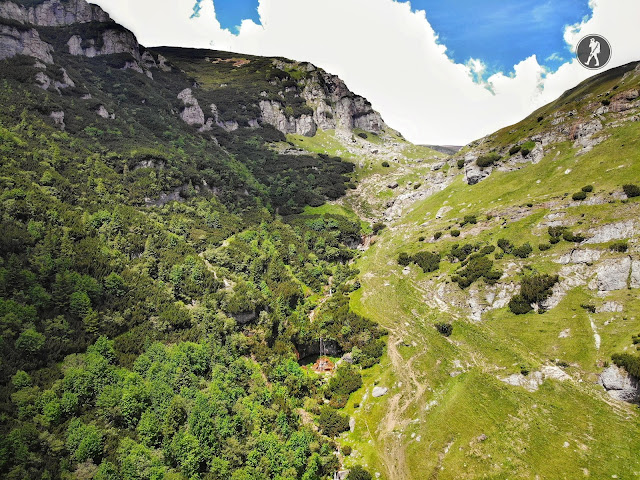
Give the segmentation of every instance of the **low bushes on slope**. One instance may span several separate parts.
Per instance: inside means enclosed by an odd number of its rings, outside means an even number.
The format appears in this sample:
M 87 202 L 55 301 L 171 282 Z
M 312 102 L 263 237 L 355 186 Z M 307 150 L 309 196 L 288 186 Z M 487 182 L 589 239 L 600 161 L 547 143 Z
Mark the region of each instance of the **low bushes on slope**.
M 544 275 L 538 275 L 527 277 L 522 280 L 520 293 L 511 298 L 509 305 L 509 309 L 516 314 L 524 314 L 533 310 L 532 304 L 540 305 L 552 295 L 552 287 L 558 282 L 559 278 L 557 275 Z
M 476 163 L 479 167 L 484 168 L 491 166 L 498 162 L 501 158 L 501 156 L 495 152 L 492 152 L 481 156 L 477 159 Z
M 493 262 L 485 256 L 480 256 L 470 259 L 466 267 L 458 271 L 456 275 L 452 276 L 452 281 L 456 282 L 463 289 L 469 287 L 472 283 L 481 278 L 484 278 L 485 282 L 489 284 L 494 284 L 502 277 L 502 271 L 496 270 L 493 269 Z
M 632 198 L 640 196 L 640 187 L 634 184 L 627 184 L 623 186 L 623 190 L 625 194 L 628 198 Z
M 612 355 L 612 359 L 614 363 L 618 366 L 623 368 L 631 375 L 637 378 L 640 378 L 640 356 L 633 355 L 626 353 Z
M 407 266 L 411 263 L 414 263 L 421 267 L 424 273 L 429 273 L 438 270 L 440 265 L 440 255 L 426 251 L 422 251 L 411 256 L 404 252 L 400 253 L 398 259 L 398 263 L 403 266 Z

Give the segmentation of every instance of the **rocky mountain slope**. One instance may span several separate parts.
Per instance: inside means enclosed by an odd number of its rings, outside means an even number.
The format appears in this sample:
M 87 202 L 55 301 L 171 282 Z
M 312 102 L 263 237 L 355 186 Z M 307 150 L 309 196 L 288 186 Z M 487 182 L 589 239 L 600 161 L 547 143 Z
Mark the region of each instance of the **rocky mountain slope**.
M 355 428 L 344 440 L 354 446 L 353 462 L 365 462 L 387 478 L 633 478 L 638 472 L 637 441 L 640 424 L 634 402 L 638 402 L 637 371 L 637 336 L 640 331 L 640 257 L 638 229 L 640 172 L 639 115 L 640 65 L 634 63 L 596 75 L 518 123 L 468 145 L 446 161 L 431 160 L 431 171 L 421 176 L 417 191 L 412 183 L 399 181 L 385 215 L 390 224 L 357 262 L 363 287 L 352 296 L 352 307 L 389 328 L 388 354 L 347 409 L 355 419 Z M 388 389 L 384 397 L 372 397 L 374 386 Z

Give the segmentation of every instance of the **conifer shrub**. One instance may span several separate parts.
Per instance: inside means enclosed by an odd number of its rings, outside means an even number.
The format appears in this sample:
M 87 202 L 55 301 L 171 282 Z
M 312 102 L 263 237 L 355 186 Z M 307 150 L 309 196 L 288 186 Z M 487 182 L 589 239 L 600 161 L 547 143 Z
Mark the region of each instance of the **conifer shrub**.
M 361 466 L 357 465 L 352 467 L 346 479 L 347 480 L 372 480 L 372 475 Z
M 508 254 L 513 252 L 514 246 L 509 240 L 502 238 L 503 239 L 499 239 L 497 243 L 498 247 L 502 249 L 504 253 Z
M 640 196 L 640 187 L 634 184 L 627 184 L 623 186 L 623 190 L 625 194 L 628 198 L 631 198 Z
M 407 266 L 411 263 L 414 263 L 421 267 L 424 273 L 429 273 L 438 270 L 440 265 L 440 260 L 441 258 L 439 254 L 433 253 L 427 251 L 423 251 L 411 256 L 404 252 L 400 253 L 398 257 L 398 263 L 403 266 Z
M 525 314 L 533 310 L 533 308 L 529 302 L 527 302 L 525 298 L 521 294 L 516 294 L 510 299 L 508 306 L 511 312 L 517 315 Z
M 340 414 L 333 408 L 329 406 L 324 406 L 321 410 L 318 420 L 318 426 L 323 434 L 329 437 L 335 437 L 341 433 L 349 430 L 349 418 L 345 415 Z
M 452 229 L 450 232 L 451 236 L 454 237 L 459 237 L 461 233 L 460 230 L 456 229 Z
M 461 246 L 458 244 L 454 244 L 449 255 L 450 262 L 456 259 L 462 262 L 474 251 L 474 246 L 471 244 L 466 244 Z
M 626 353 L 621 353 L 612 355 L 612 361 L 619 367 L 623 368 L 631 375 L 637 378 L 640 378 L 640 356 L 630 354 Z
M 378 234 L 381 231 L 386 228 L 386 225 L 385 224 L 381 222 L 376 222 L 378 223 L 373 224 L 372 229 L 374 234 Z
M 443 322 L 439 322 L 435 324 L 435 326 L 439 333 L 446 337 L 448 337 L 452 334 L 453 328 L 452 324 L 450 323 Z
M 457 162 L 457 166 L 460 170 L 461 169 L 463 168 L 465 164 L 465 160 L 463 159 L 459 159 Z
M 564 240 L 569 242 L 580 243 L 585 240 L 585 237 L 579 234 L 574 234 L 570 231 L 566 229 L 562 236 Z
M 581 201 L 585 199 L 586 199 L 587 195 L 585 191 L 581 191 L 577 192 L 572 195 L 572 199 L 575 201 Z
M 566 227 L 562 226 L 552 226 L 548 227 L 548 232 L 550 236 L 550 243 L 553 244 L 559 243 L 562 239 L 563 234 L 566 230 Z
M 385 168 L 389 168 L 390 166 L 389 162 L 387 161 L 383 161 L 381 165 L 381 166 Z
M 513 252 L 514 255 L 520 258 L 526 258 L 532 253 L 533 249 L 529 243 L 526 243 L 521 246 L 514 249 Z
M 411 262 L 411 257 L 405 252 L 401 252 L 398 257 L 398 264 L 402 266 L 408 266 Z
M 528 141 L 521 146 L 521 153 L 523 157 L 526 157 L 535 147 L 535 142 L 531 141 Z
M 592 192 L 594 188 L 593 185 L 587 185 L 581 188 L 582 191 L 588 193 Z
M 623 253 L 627 251 L 628 249 L 628 245 L 627 241 L 623 240 L 619 240 L 621 241 L 616 241 L 609 245 L 609 249 L 613 252 Z
M 501 156 L 495 152 L 490 153 L 485 155 L 480 156 L 476 161 L 476 163 L 479 167 L 484 168 L 491 166 L 498 162 L 501 158 Z
M 458 271 L 456 275 L 452 276 L 452 281 L 456 282 L 463 289 L 468 288 L 472 283 L 481 278 L 484 278 L 485 282 L 492 284 L 496 283 L 502 275 L 502 272 L 493 270 L 493 263 L 487 256 L 478 256 L 469 260 L 465 268 Z
M 463 221 L 460 223 L 461 227 L 462 227 L 468 224 L 477 224 L 477 216 L 475 215 L 466 215 L 465 217 L 464 215 Z
M 558 282 L 559 278 L 557 275 L 551 275 L 545 274 L 543 275 L 537 275 L 526 277 L 521 281 L 521 286 L 520 293 L 516 295 L 510 300 L 509 305 L 510 310 L 516 314 L 522 314 L 527 313 L 533 310 L 531 304 L 540 304 L 550 297 L 552 293 L 552 287 Z
M 511 156 L 516 154 L 521 150 L 521 146 L 519 145 L 514 145 L 514 146 L 510 148 L 509 153 Z

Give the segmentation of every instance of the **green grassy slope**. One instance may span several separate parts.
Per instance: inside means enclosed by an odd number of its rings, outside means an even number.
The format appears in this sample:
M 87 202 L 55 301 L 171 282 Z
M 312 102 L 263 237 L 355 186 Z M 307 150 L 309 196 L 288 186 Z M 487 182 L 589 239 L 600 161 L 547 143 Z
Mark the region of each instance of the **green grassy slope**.
M 632 120 L 640 106 L 637 102 L 627 111 L 602 113 L 606 140 L 580 156 L 569 138 L 546 146 L 544 158 L 536 165 L 524 163 L 516 171 L 496 171 L 476 185 L 466 185 L 461 174 L 443 190 L 411 206 L 403 216 L 391 224 L 357 263 L 363 288 L 351 297 L 353 309 L 382 323 L 390 332 L 388 351 L 379 368 L 368 375 L 365 386 L 347 407 L 356 419 L 356 429 L 343 440 L 354 447 L 351 462 L 364 462 L 387 479 L 531 478 L 558 479 L 593 478 L 636 478 L 640 473 L 640 421 L 636 407 L 611 399 L 595 380 L 614 352 L 635 352 L 631 337 L 640 331 L 640 301 L 637 288 L 600 292 L 589 287 L 601 262 L 639 256 L 637 230 L 626 236 L 628 252 L 610 252 L 609 243 L 582 245 L 564 240 L 543 252 L 538 245 L 550 242 L 547 227 L 551 219 L 559 219 L 574 233 L 583 233 L 588 239 L 595 228 L 612 223 L 636 220 L 640 212 L 638 198 L 626 199 L 621 185 L 640 182 L 640 123 Z M 478 148 L 503 152 L 516 142 L 547 130 L 555 112 L 577 110 L 576 122 L 587 122 L 593 109 L 622 91 L 637 89 L 640 75 L 633 76 L 634 63 L 591 79 L 517 125 L 506 128 L 465 149 L 463 155 Z M 546 273 L 560 274 L 560 279 L 577 278 L 574 269 L 584 276 L 568 285 L 557 306 L 542 314 L 515 315 L 505 306 L 482 311 L 481 321 L 471 319 L 470 299 L 476 298 L 483 307 L 491 307 L 484 294 L 504 290 L 512 297 L 524 276 Z M 450 277 L 461 267 L 445 258 L 454 244 L 494 245 L 503 237 L 518 246 L 528 241 L 534 250 L 525 260 L 497 250 L 488 256 L 504 274 L 495 288 L 479 280 L 463 291 Z M 546 366 L 559 366 L 569 377 L 564 381 L 548 378 L 533 392 L 498 379 L 529 370 L 529 377 Z M 413 263 L 404 270 L 397 262 L 399 253 L 427 250 L 443 256 L 438 272 L 425 273 Z M 586 265 L 560 265 L 557 259 L 575 249 L 600 251 L 600 259 Z M 438 322 L 452 322 L 454 334 L 445 338 L 433 326 Z M 595 187 L 585 201 L 573 201 L 571 195 L 587 185 Z M 622 312 L 600 312 L 605 301 L 621 304 Z M 373 385 L 389 387 L 388 394 L 377 399 L 371 396 Z M 478 223 L 459 226 L 465 215 L 475 215 Z M 454 229 L 462 230 L 458 238 L 449 234 Z M 594 305 L 595 314 L 580 305 Z M 437 232 L 443 232 L 439 240 L 432 239 Z M 593 334 L 601 336 L 598 347 Z

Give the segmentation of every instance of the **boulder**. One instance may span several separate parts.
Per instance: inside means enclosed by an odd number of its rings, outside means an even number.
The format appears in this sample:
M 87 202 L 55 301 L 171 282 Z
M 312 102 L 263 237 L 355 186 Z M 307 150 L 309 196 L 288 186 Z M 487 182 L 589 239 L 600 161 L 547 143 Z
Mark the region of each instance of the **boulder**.
M 638 380 L 630 376 L 622 369 L 614 365 L 607 367 L 600 375 L 598 383 L 603 386 L 609 395 L 614 399 L 630 402 L 636 402 L 640 398 L 640 394 Z
M 378 398 L 383 396 L 387 394 L 388 393 L 388 389 L 389 388 L 385 387 L 375 386 L 372 392 L 372 396 L 375 398 Z
M 64 111 L 55 111 L 50 114 L 50 117 L 54 122 L 56 126 L 60 127 L 61 130 L 65 130 L 65 125 L 64 121 L 65 115 Z
M 604 303 L 601 307 L 597 308 L 597 313 L 605 313 L 612 312 L 619 313 L 623 311 L 623 305 L 619 303 L 613 301 L 609 301 Z
M 536 391 L 542 383 L 544 379 L 541 372 L 533 372 L 526 376 L 519 374 L 513 374 L 507 377 L 499 378 L 503 382 L 513 386 L 517 386 L 522 387 L 531 392 Z
M 489 167 L 483 168 L 479 167 L 476 162 L 477 157 L 469 153 L 465 158 L 465 165 L 464 178 L 465 182 L 469 185 L 474 185 L 478 183 L 490 175 L 494 167 Z

